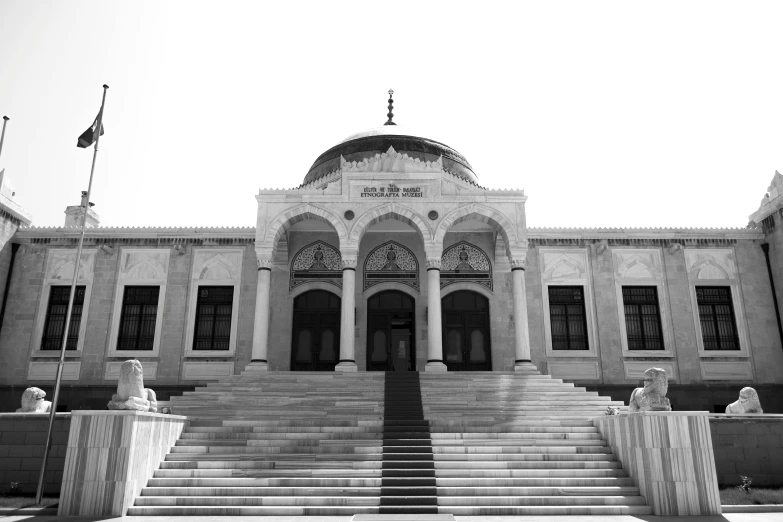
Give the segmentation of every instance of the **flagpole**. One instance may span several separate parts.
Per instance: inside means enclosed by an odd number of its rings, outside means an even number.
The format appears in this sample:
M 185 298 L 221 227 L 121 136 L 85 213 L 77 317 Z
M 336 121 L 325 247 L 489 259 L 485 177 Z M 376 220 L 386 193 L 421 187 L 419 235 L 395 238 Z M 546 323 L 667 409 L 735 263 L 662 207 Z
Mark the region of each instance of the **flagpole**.
M 96 138 L 88 188 L 79 240 L 65 321 L 61 348 L 52 403 L 49 418 L 48 428 L 38 485 L 36 499 L 36 504 L 40 504 L 43 496 L 44 480 L 48 456 L 51 444 L 51 439 L 59 396 L 59 391 L 62 377 L 73 306 L 85 233 L 86 223 L 90 205 L 90 198 L 102 126 L 102 121 L 108 85 L 103 84 L 103 96 L 95 133 Z
M 0 134 L 0 157 L 2 154 L 2 152 L 5 134 L 7 122 L 10 118 L 6 116 L 3 116 L 3 123 L 2 134 Z

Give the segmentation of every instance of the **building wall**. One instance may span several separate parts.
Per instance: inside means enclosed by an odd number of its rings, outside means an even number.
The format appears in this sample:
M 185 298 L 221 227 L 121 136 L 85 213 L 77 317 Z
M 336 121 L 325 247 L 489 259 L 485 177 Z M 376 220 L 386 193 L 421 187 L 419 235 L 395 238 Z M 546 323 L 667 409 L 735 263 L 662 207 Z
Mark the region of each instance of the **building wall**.
M 211 380 L 210 368 L 217 366 L 225 374 L 239 373 L 250 360 L 257 283 L 255 254 L 251 238 L 226 245 L 226 249 L 241 249 L 242 263 L 237 320 L 236 350 L 233 355 L 208 357 L 185 357 L 186 331 L 194 254 L 194 248 L 224 248 L 216 244 L 197 242 L 186 245 L 181 255 L 173 249 L 174 243 L 144 240 L 122 243 L 118 242 L 107 252 L 98 248 L 96 242 L 87 242 L 85 251 L 95 251 L 90 302 L 85 303 L 86 327 L 81 353 L 67 352 L 64 386 L 115 387 L 118 380 L 108 372 L 130 357 L 121 354 L 109 355 L 109 337 L 116 301 L 122 299 L 122 292 L 118 292 L 117 281 L 121 252 L 125 249 L 152 248 L 170 253 L 165 292 L 159 354 L 147 356 L 136 356 L 147 370 L 155 374 L 145 376 L 145 385 L 156 390 L 161 398 Z M 25 242 L 19 246 L 11 279 L 8 304 L 0 337 L 0 350 L 3 360 L 0 371 L 0 395 L 4 396 L 28 385 L 35 385 L 47 390 L 54 380 L 52 371 L 42 373 L 41 363 L 50 363 L 49 370 L 55 368 L 59 353 L 55 351 L 37 356 L 36 320 L 47 308 L 41 305 L 49 255 L 64 249 L 75 250 L 73 241 L 55 241 L 48 244 Z M 84 401 L 74 398 L 70 401 L 71 408 L 88 407 L 97 400 Z M 8 398 L 12 401 L 3 410 L 15 409 L 19 399 Z M 69 280 L 57 284 L 71 284 Z
M 682 249 L 670 248 L 672 240 L 635 240 L 618 238 L 606 242 L 604 250 L 596 240 L 578 238 L 549 239 L 534 236 L 530 242 L 525 275 L 532 360 L 542 371 L 623 398 L 639 384 L 644 368 L 662 366 L 672 369 L 671 391 L 679 409 L 709 409 L 724 402 L 727 390 L 752 384 L 774 396 L 776 390 L 783 391 L 783 356 L 765 259 L 758 240 L 682 240 Z M 104 399 L 87 394 L 79 400 L 79 386 L 110 390 L 117 381 L 106 377 L 110 364 L 117 366 L 128 357 L 107 355 L 116 299 L 121 251 L 131 248 L 156 248 L 169 253 L 159 355 L 139 358 L 145 367 L 156 371 L 145 383 L 164 397 L 223 376 L 240 373 L 250 360 L 258 272 L 251 238 L 218 243 L 188 242 L 181 254 L 173 248 L 179 241 L 138 238 L 114 242 L 108 252 L 99 248 L 103 240 L 90 239 L 85 249 L 96 252 L 83 349 L 79 358 L 68 353 L 65 386 L 69 391 L 69 408 L 94 407 Z M 32 367 L 42 362 L 55 363 L 58 355 L 31 357 L 37 348 L 34 333 L 47 275 L 47 255 L 76 246 L 71 239 L 54 237 L 44 242 L 21 238 L 10 283 L 7 310 L 0 334 L 0 396 L 10 398 L 3 410 L 15 409 L 18 399 L 10 396 L 30 384 L 48 390 L 54 378 L 41 378 Z M 230 356 L 186 357 L 187 322 L 195 249 L 206 248 L 243 249 L 235 354 Z M 736 268 L 735 285 L 742 301 L 734 307 L 746 323 L 750 350 L 746 356 L 705 357 L 699 354 L 697 329 L 686 256 L 687 250 L 731 249 Z M 637 248 L 659 252 L 661 281 L 660 307 L 667 312 L 671 325 L 671 356 L 633 357 L 624 352 L 619 319 L 622 307 L 617 294 L 618 279 L 613 252 Z M 541 272 L 541 250 L 562 248 L 583 252 L 590 289 L 587 304 L 594 317 L 593 353 L 547 354 L 544 291 Z M 363 267 L 368 253 L 391 238 L 411 249 L 419 262 L 419 289 L 404 288 L 415 297 L 415 338 L 418 370 L 423 368 L 427 358 L 427 271 L 423 240 L 417 232 L 368 232 L 361 241 L 358 258 L 356 293 L 355 359 L 361 372 L 366 366 L 367 322 L 366 299 L 380 289 L 404 287 L 394 283 L 363 290 Z M 268 364 L 272 370 L 290 370 L 293 297 L 308 289 L 327 288 L 341 295 L 339 287 L 323 283 L 302 285 L 292 292 L 289 287 L 290 260 L 304 246 L 320 239 L 338 249 L 338 237 L 334 232 L 289 231 L 286 245 L 273 264 Z M 489 297 L 493 371 L 511 371 L 515 355 L 510 264 L 493 231 L 459 231 L 446 234 L 444 248 L 464 240 L 484 250 L 493 265 L 493 291 L 476 289 Z M 774 412 L 779 405 L 772 400 L 769 411 Z M 446 286 L 441 295 L 456 288 Z

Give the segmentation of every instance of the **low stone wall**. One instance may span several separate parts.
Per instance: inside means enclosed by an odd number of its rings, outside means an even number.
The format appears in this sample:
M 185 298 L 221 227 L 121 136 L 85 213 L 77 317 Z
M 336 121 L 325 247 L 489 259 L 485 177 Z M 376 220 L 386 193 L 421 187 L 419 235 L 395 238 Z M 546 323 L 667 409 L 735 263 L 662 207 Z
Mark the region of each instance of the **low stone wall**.
M 61 385 L 58 403 L 58 412 L 63 412 L 79 410 L 107 410 L 107 404 L 111 399 L 112 395 L 117 392 L 117 383 L 108 385 Z M 0 386 L 0 411 L 14 412 L 19 407 L 21 398 L 26 388 L 32 385 L 41 389 L 47 394 L 46 399 L 51 401 L 54 393 L 52 383 L 44 383 L 39 382 L 26 385 L 12 386 Z M 195 390 L 196 386 L 192 385 L 157 385 L 153 380 L 144 384 L 154 390 L 158 401 L 169 401 L 171 396 L 181 396 L 184 392 Z
M 707 412 L 645 412 L 598 417 L 593 422 L 612 449 L 626 471 L 637 483 L 641 494 L 652 509 L 654 515 L 721 515 L 721 509 Z
M 64 476 L 58 511 L 58 516 L 125 516 L 128 509 L 174 445 L 188 422 L 187 417 L 134 411 L 73 411 L 65 466 L 66 472 Z
M 49 414 L 33 413 L 0 413 L 0 491 L 8 490 L 11 482 L 18 482 L 22 492 L 29 493 L 36 492 L 41 467 L 45 441 L 48 427 Z M 55 419 L 51 449 L 49 455 L 44 486 L 44 493 L 56 495 L 60 492 L 71 420 L 71 413 L 57 413 Z
M 713 444 L 718 481 L 721 486 L 732 486 L 741 483 L 741 476 L 751 477 L 754 486 L 783 486 L 783 415 L 737 415 L 715 414 L 710 416 L 710 428 Z

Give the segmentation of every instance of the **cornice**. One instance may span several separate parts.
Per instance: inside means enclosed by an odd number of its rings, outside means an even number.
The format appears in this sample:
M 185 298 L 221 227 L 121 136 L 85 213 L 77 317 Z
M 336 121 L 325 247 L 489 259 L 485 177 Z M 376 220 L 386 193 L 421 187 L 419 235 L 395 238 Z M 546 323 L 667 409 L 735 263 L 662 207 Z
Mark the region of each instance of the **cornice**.
M 547 239 L 615 239 L 619 240 L 636 239 L 662 240 L 668 239 L 695 240 L 699 239 L 712 240 L 750 240 L 763 239 L 764 235 L 761 228 L 580 228 L 532 227 L 527 229 L 527 237 L 532 240 Z
M 85 238 L 146 239 L 199 239 L 203 240 L 214 239 L 242 239 L 255 240 L 256 227 L 97 227 L 85 229 Z M 80 231 L 80 227 L 21 227 L 16 234 L 16 238 L 21 240 L 28 239 L 65 239 L 78 238 Z

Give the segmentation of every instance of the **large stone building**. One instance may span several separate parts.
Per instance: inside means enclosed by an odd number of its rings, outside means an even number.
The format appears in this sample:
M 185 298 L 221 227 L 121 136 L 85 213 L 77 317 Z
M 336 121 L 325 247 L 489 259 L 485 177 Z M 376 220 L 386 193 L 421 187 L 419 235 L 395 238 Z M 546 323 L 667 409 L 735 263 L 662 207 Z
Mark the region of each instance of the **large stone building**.
M 748 384 L 758 389 L 767 412 L 783 412 L 783 351 L 778 303 L 783 282 L 783 178 L 776 174 L 768 195 L 746 229 L 539 229 L 526 227 L 524 191 L 483 188 L 467 159 L 451 147 L 389 124 L 348 137 L 319 156 L 296 189 L 260 190 L 255 228 L 100 228 L 96 213 L 90 208 L 85 249 L 78 266 L 78 289 L 64 372 L 62 406 L 68 409 L 103 407 L 113 391 L 122 361 L 135 357 L 143 363 L 146 382 L 164 399 L 201 384 L 246 371 L 506 371 L 532 364 L 547 373 L 626 400 L 649 366 L 668 370 L 673 408 L 721 410 Z M 0 361 L 0 394 L 4 411 L 14 410 L 24 388 L 33 385 L 50 390 L 55 376 L 70 282 L 74 271 L 79 222 L 87 201 L 67 209 L 65 227 L 35 227 L 7 189 L 0 190 Z

